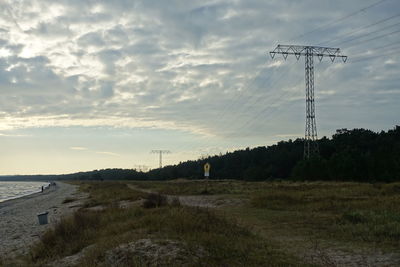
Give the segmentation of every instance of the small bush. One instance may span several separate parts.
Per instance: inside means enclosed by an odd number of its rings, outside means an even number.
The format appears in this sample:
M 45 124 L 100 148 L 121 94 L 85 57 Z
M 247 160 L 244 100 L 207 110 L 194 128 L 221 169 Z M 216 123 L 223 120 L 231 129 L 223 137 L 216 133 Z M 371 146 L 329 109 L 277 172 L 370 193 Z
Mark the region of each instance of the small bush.
M 167 198 L 163 195 L 156 193 L 151 193 L 149 194 L 148 194 L 143 203 L 143 207 L 146 208 L 154 208 L 163 206 L 167 205 Z

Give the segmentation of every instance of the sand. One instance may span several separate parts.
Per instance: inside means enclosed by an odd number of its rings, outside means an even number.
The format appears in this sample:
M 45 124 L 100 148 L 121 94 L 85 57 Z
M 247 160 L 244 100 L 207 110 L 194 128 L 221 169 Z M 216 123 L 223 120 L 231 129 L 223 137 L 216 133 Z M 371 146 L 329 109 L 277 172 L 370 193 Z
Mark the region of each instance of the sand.
M 85 195 L 77 191 L 77 186 L 63 183 L 57 181 L 57 185 L 44 190 L 44 193 L 37 193 L 20 198 L 6 201 L 0 203 L 0 255 L 4 255 L 7 257 L 11 257 L 17 254 L 24 254 L 28 252 L 30 245 L 39 240 L 40 236 L 48 229 L 54 225 L 63 216 L 67 216 L 79 207 Z M 48 211 L 48 219 L 49 223 L 45 225 L 40 225 L 36 214 Z M 68 203 L 62 203 L 67 198 L 77 199 Z

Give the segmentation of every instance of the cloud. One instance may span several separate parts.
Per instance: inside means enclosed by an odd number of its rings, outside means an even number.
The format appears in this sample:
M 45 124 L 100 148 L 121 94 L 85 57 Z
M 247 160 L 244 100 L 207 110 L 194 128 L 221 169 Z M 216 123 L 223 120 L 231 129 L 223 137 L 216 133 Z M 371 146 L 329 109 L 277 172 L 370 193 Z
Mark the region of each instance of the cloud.
M 393 15 L 392 10 L 398 9 L 400 3 L 388 2 L 338 23 L 329 23 L 364 6 L 364 1 L 307 1 L 235 1 L 215 0 L 183 2 L 179 1 L 109 1 L 94 3 L 90 1 L 27 1 L 3 1 L 0 5 L 0 91 L 0 129 L 16 129 L 30 127 L 64 126 L 153 127 L 186 131 L 212 136 L 237 136 L 275 134 L 282 132 L 296 132 L 300 108 L 303 108 L 304 80 L 304 62 L 292 58 L 271 60 L 267 52 L 281 42 L 300 44 L 333 43 L 340 45 L 352 31 Z M 361 63 L 315 63 L 315 83 L 317 102 L 317 117 L 321 112 L 333 113 L 342 106 L 357 105 L 365 114 L 381 109 L 382 100 L 396 104 L 400 100 L 398 90 L 399 55 L 394 53 L 382 59 L 378 58 Z M 343 52 L 351 58 L 353 54 L 377 53 L 379 47 L 400 40 L 397 34 L 367 43 L 349 42 L 343 45 Z M 332 127 L 340 126 L 346 118 L 338 118 Z M 306 35 L 302 34 L 325 25 L 329 26 Z M 398 108 L 391 108 L 388 113 L 399 112 Z M 394 122 L 388 119 L 388 125 Z
M 120 156 L 120 154 L 112 152 L 104 151 L 99 151 L 95 153 L 100 154 L 111 156 Z
M 76 150 L 81 151 L 88 150 L 88 148 L 79 146 L 73 146 L 75 147 L 70 147 L 71 150 Z
M 28 137 L 32 135 L 20 134 L 12 134 L 4 133 L 0 133 L 0 137 Z

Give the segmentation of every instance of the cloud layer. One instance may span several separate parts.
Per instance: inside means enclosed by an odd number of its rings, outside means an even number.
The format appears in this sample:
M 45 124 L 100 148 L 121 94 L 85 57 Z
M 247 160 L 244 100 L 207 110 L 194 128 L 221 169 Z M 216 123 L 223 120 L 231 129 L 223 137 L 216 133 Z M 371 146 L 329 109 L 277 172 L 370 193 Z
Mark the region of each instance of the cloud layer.
M 366 26 L 395 15 L 394 10 L 399 10 L 400 3 L 389 0 L 346 18 L 347 14 L 374 3 L 374 1 L 269 1 L 244 0 L 170 1 L 91 1 L 87 0 L 39 1 L 9 1 L 0 3 L 0 130 L 35 127 L 64 126 L 96 126 L 174 129 L 215 136 L 284 135 L 302 132 L 304 108 L 304 65 L 293 58 L 285 62 L 281 59 L 273 61 L 267 55 L 279 42 L 338 45 L 350 57 L 347 64 L 316 63 L 317 116 L 321 121 L 322 132 L 329 132 L 338 127 L 387 127 L 399 121 L 392 113 L 399 113 L 399 52 L 389 45 L 399 41 L 399 34 L 395 33 L 375 40 L 364 41 L 395 30 L 391 25 L 400 21 L 397 17 L 370 27 Z M 385 57 L 368 58 L 386 51 Z M 382 28 L 386 28 L 362 38 L 354 39 Z M 375 116 L 372 121 L 369 112 Z

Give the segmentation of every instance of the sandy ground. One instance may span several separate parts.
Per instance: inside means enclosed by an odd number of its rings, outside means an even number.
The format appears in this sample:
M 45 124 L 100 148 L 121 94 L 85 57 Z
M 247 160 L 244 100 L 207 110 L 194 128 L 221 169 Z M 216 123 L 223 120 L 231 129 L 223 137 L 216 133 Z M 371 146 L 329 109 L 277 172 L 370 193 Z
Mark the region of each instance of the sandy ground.
M 42 193 L 38 193 L 20 198 L 7 201 L 0 203 L 0 255 L 5 255 L 9 257 L 19 254 L 23 254 L 27 252 L 30 245 L 37 241 L 43 232 L 54 225 L 61 217 L 69 214 L 78 208 L 82 199 L 86 196 L 77 192 L 77 186 L 58 182 L 57 185 L 47 189 Z M 37 214 L 48 211 L 48 217 L 49 223 L 45 225 L 39 225 Z M 77 200 L 68 203 L 62 204 L 66 198 L 72 198 Z

